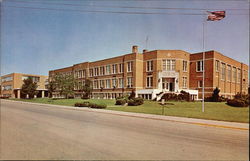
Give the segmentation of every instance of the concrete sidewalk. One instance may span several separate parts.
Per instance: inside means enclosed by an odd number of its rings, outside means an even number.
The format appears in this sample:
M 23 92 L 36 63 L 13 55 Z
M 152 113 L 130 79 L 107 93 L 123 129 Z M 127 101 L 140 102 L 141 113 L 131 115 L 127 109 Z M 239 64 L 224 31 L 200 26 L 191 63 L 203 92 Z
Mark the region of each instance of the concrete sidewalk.
M 1 99 L 1 101 L 5 101 L 16 102 L 23 104 L 32 104 L 49 107 L 54 107 L 66 109 L 71 110 L 75 110 L 91 112 L 96 112 L 109 114 L 116 115 L 131 117 L 135 117 L 140 118 L 158 120 L 167 121 L 176 122 L 188 124 L 192 124 L 202 126 L 206 126 L 220 128 L 225 128 L 239 130 L 249 130 L 249 123 L 243 123 L 231 122 L 221 121 L 211 120 L 199 119 L 182 117 L 168 116 L 159 115 L 149 114 L 137 113 L 129 112 L 117 111 L 102 109 L 93 109 L 85 107 L 76 107 L 57 105 L 47 104 L 35 103 L 19 101 L 9 100 L 5 100 Z

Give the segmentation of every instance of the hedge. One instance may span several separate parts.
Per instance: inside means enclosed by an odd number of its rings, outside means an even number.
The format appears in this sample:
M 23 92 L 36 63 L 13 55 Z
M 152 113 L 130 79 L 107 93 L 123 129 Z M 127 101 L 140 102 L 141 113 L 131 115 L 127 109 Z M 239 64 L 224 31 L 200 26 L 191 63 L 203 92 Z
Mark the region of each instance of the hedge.
M 105 104 L 98 104 L 87 102 L 83 102 L 81 103 L 75 103 L 75 105 L 73 106 L 78 107 L 87 107 L 99 109 L 103 109 L 107 107 L 107 105 Z

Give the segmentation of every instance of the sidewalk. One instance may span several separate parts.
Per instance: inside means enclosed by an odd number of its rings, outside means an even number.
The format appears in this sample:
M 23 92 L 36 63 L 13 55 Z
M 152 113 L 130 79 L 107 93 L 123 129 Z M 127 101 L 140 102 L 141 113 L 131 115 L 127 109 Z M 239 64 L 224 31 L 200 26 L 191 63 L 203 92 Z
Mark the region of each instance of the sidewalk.
M 206 126 L 220 128 L 225 128 L 239 130 L 249 130 L 249 123 L 242 123 L 232 122 L 220 121 L 210 120 L 191 118 L 180 117 L 170 116 L 157 115 L 151 114 L 135 113 L 129 112 L 117 111 L 101 109 L 93 109 L 85 107 L 76 107 L 57 105 L 47 104 L 35 103 L 19 101 L 8 100 L 4 100 L 4 101 L 17 102 L 23 104 L 33 104 L 35 105 L 55 107 L 71 110 L 85 111 L 92 112 L 104 113 L 108 114 L 124 116 L 130 117 L 134 117 L 148 119 L 158 120 L 176 122 L 190 124 L 192 124 L 202 126 Z M 3 101 L 3 99 L 0 100 Z

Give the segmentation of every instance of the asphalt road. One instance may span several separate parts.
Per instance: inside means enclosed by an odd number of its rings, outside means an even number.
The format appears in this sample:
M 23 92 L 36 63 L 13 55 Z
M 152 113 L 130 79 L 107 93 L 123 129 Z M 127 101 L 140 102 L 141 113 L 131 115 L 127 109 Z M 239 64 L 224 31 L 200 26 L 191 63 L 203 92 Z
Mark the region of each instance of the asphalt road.
M 128 160 L 134 159 L 147 160 L 151 159 L 158 160 L 248 160 L 249 148 L 249 130 L 240 130 L 210 127 L 166 121 L 146 119 L 93 112 L 65 109 L 54 107 L 24 104 L 13 102 L 1 101 L 1 148 L 0 159 L 20 159 L 25 160 L 30 159 L 34 160 L 39 159 L 49 160 L 53 159 L 90 160 L 103 160 L 107 159 Z

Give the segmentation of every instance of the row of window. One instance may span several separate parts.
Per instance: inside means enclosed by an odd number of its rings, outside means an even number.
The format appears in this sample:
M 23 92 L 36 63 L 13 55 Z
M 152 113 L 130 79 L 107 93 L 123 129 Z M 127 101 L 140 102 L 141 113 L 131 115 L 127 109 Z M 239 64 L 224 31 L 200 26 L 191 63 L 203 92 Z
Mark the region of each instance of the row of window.
M 13 77 L 5 77 L 1 79 L 2 82 L 11 81 L 13 80 Z
M 118 64 L 115 64 L 109 65 L 98 67 L 93 68 L 89 69 L 89 75 L 90 77 L 97 76 L 108 75 L 112 74 L 123 73 L 124 71 L 124 64 L 122 63 Z M 127 62 L 127 72 L 132 72 L 133 70 L 133 62 Z
M 109 79 L 97 80 L 93 80 L 93 89 L 104 89 L 119 88 L 124 88 L 124 79 L 122 78 L 112 78 L 114 79 Z M 131 77 L 127 77 L 127 83 L 126 87 L 128 88 L 132 88 L 133 86 L 133 78 Z
M 12 85 L 5 85 L 7 86 L 2 86 L 2 90 L 12 90 Z
M 33 82 L 40 82 L 40 77 L 32 76 L 22 76 L 22 80 L 24 80 L 30 78 L 31 78 Z
M 239 68 L 237 68 L 233 66 L 233 67 L 230 65 L 226 65 L 226 64 L 222 62 L 220 64 L 220 61 L 216 60 L 215 65 L 216 72 L 219 72 L 221 67 L 221 80 L 226 80 L 227 78 L 227 81 L 232 82 L 230 81 L 235 82 L 237 81 L 239 84 L 241 80 L 241 69 Z M 226 79 L 226 75 L 227 73 L 227 77 Z

